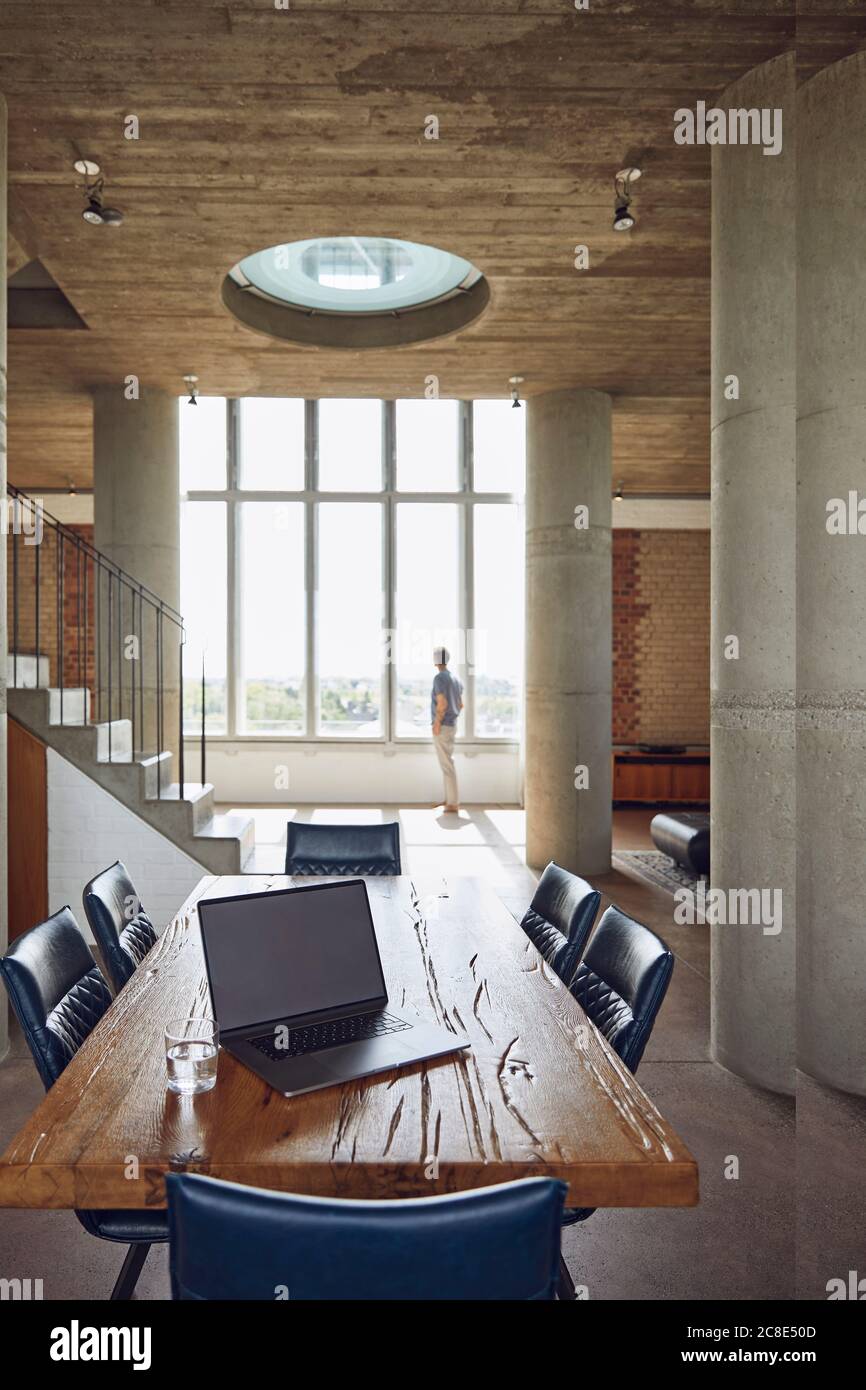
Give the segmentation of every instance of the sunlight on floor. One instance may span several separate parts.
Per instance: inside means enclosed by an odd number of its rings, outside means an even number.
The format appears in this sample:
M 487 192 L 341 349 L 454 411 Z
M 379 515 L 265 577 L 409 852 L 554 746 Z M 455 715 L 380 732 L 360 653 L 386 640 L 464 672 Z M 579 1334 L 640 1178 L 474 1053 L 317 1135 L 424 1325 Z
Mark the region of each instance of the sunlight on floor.
M 504 897 L 529 901 L 536 877 L 525 867 L 525 813 L 519 808 L 491 807 L 465 807 L 460 814 L 446 814 L 440 808 L 398 807 L 277 807 L 219 807 L 254 818 L 256 830 L 256 852 L 246 871 L 268 873 L 281 872 L 284 863 L 287 822 L 294 818 L 319 824 L 371 824 L 398 819 L 401 827 L 401 847 L 404 872 L 430 877 L 437 874 L 482 877 Z

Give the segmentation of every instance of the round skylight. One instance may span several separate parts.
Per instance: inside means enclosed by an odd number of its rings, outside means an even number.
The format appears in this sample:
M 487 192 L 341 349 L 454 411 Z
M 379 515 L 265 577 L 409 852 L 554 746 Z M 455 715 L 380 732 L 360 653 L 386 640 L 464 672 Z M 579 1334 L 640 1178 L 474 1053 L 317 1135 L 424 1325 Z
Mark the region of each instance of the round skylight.
M 243 288 L 278 302 L 320 313 L 339 314 L 371 314 L 414 309 L 470 288 L 481 276 L 467 260 L 435 247 L 388 238 L 343 236 L 294 242 L 270 247 L 246 257 L 231 271 L 231 278 Z

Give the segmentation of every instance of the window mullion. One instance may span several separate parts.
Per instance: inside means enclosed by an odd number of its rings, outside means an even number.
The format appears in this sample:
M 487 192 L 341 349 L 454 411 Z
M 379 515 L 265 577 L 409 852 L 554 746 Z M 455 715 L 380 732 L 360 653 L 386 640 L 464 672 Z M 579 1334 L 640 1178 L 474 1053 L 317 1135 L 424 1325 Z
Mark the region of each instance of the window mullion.
M 397 726 L 396 703 L 396 594 L 395 589 L 396 567 L 396 510 L 394 494 L 396 483 L 396 402 L 383 400 L 384 515 L 384 554 L 383 581 L 385 601 L 384 625 L 390 640 L 383 644 L 383 651 L 387 652 L 382 686 L 384 710 L 383 728 L 386 742 L 392 742 L 396 736 Z
M 304 504 L 305 514 L 305 596 L 306 607 L 305 650 L 305 722 L 307 738 L 316 738 L 318 730 L 318 694 L 316 634 L 317 613 L 316 592 L 318 569 L 318 533 L 315 494 L 318 487 L 318 403 L 312 399 L 305 402 L 305 490 L 310 496 Z
M 228 491 L 226 499 L 227 544 L 227 695 L 227 736 L 236 738 L 239 727 L 243 727 L 243 719 L 239 717 L 239 704 L 243 682 L 241 666 L 242 621 L 240 558 L 241 551 L 239 533 L 240 518 L 236 500 L 239 477 L 239 414 L 240 402 L 230 397 L 227 401 L 227 449 Z
M 474 607 L 474 503 L 464 494 L 463 504 L 460 509 L 461 527 L 461 580 L 460 589 L 461 623 L 463 639 L 465 689 L 464 694 L 464 736 L 468 741 L 475 737 Z M 474 485 L 471 402 L 461 402 L 462 426 L 460 434 L 461 458 L 461 476 L 465 490 L 471 496 Z

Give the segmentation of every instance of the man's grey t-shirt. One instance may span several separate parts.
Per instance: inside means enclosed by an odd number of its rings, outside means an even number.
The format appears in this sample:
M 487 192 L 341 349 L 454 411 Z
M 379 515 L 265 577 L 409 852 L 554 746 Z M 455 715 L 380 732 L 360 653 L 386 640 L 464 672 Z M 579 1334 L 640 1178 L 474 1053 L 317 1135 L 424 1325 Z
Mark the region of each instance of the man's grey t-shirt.
M 446 708 L 441 721 L 443 726 L 450 726 L 456 723 L 462 701 L 463 685 L 448 669 L 436 673 L 433 682 L 431 696 L 431 722 L 435 722 L 437 715 L 437 697 L 440 693 L 446 698 Z

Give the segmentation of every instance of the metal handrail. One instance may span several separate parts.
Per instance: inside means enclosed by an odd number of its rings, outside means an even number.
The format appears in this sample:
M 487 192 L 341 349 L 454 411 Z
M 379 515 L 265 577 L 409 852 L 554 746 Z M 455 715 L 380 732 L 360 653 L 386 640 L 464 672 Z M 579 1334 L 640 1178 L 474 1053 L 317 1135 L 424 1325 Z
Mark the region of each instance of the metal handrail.
M 82 722 L 91 723 L 90 684 L 87 680 L 88 657 L 93 655 L 93 692 L 97 722 L 108 724 L 108 762 L 114 762 L 113 723 L 128 716 L 131 724 L 132 759 L 150 752 L 146 745 L 147 715 L 156 735 L 157 798 L 162 796 L 161 756 L 166 729 L 165 708 L 165 665 L 167 641 L 178 644 L 178 769 L 179 795 L 182 800 L 185 786 L 183 679 L 183 651 L 187 633 L 180 613 L 20 489 L 7 483 L 7 495 L 13 501 L 12 550 L 12 591 L 13 685 L 17 687 L 20 627 L 19 535 L 22 509 L 28 512 L 36 536 L 33 624 L 37 687 L 40 681 L 41 642 L 45 631 L 42 594 L 42 540 L 46 529 L 55 536 L 56 671 L 59 685 L 60 725 L 66 724 L 64 704 L 67 627 L 66 604 L 67 547 L 71 547 L 76 585 L 71 661 L 77 664 L 78 689 L 83 692 Z M 145 708 L 146 615 L 152 619 L 151 643 L 156 676 L 151 703 Z M 205 766 L 205 699 L 203 658 L 201 741 L 202 785 Z M 124 683 L 124 659 L 136 661 L 128 680 Z M 89 596 L 92 592 L 94 610 L 93 633 L 89 621 Z M 123 649 L 132 637 L 136 640 L 133 656 Z M 175 636 L 167 639 L 164 626 L 167 619 Z M 132 631 L 124 631 L 124 608 Z

